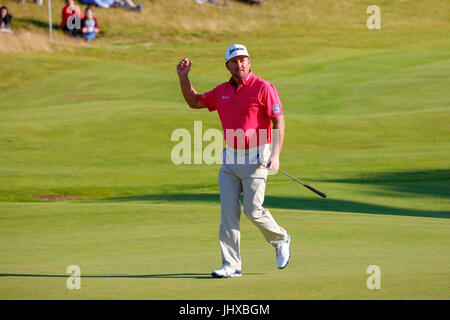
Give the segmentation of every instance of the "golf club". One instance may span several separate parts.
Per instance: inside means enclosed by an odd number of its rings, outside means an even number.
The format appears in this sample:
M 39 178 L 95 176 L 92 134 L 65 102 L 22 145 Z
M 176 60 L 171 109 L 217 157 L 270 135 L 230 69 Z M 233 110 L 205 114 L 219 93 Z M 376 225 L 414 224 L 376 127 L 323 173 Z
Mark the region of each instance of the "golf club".
M 325 198 L 328 196 L 309 185 L 301 181 L 289 174 L 285 172 L 280 169 L 278 169 L 278 171 L 289 177 L 294 180 L 300 183 L 307 188 L 320 196 L 324 198 Z M 267 162 L 264 161 L 259 158 L 259 154 L 258 157 L 258 159 L 262 166 L 266 167 L 267 169 Z

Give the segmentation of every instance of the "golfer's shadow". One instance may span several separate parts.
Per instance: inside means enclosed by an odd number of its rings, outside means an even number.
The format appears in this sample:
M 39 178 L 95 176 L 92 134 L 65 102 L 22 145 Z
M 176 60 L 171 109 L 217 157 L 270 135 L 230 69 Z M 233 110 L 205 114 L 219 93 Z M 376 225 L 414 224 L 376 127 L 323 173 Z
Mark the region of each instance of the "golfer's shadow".
M 88 274 L 86 275 L 81 273 L 80 278 L 143 278 L 141 279 L 150 278 L 173 279 L 187 278 L 185 279 L 212 279 L 211 274 L 201 273 L 168 273 L 164 274 L 146 274 L 140 275 L 118 274 L 102 274 L 96 275 Z M 1 273 L 0 277 L 31 277 L 54 278 L 66 278 L 70 276 L 70 274 L 65 275 L 55 274 L 21 274 L 5 273 Z
M 98 275 L 86 274 L 88 275 L 81 274 L 80 278 L 118 278 L 123 278 L 158 279 L 215 279 L 208 273 L 168 273 L 164 274 L 152 274 L 134 275 L 122 274 L 116 275 L 112 274 Z M 5 273 L 1 273 L 0 277 L 25 277 L 58 278 L 69 278 L 70 274 L 63 275 L 59 274 L 25 274 Z M 246 273 L 246 275 L 258 275 L 262 273 Z

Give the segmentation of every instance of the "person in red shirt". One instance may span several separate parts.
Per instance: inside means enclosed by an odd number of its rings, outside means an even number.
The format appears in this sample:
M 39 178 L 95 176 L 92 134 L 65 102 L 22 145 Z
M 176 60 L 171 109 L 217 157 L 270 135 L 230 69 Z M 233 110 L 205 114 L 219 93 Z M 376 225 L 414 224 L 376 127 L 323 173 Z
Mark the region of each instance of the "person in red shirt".
M 74 0 L 66 0 L 66 4 L 62 10 L 62 20 L 60 25 L 61 29 L 67 33 L 72 36 L 81 35 L 81 22 L 84 18 L 83 14 L 79 7 L 75 5 Z M 77 17 L 73 19 L 70 18 L 73 16 Z
M 277 91 L 273 85 L 265 80 L 254 75 L 251 69 L 250 55 L 244 45 L 234 44 L 227 49 L 225 56 L 225 65 L 231 76 L 230 80 L 203 94 L 199 94 L 191 84 L 188 75 L 193 62 L 187 58 L 183 59 L 176 65 L 183 97 L 192 109 L 206 108 L 210 111 L 217 111 L 225 134 L 226 146 L 222 156 L 223 160 L 219 173 L 219 184 L 221 204 L 221 221 L 219 235 L 222 257 L 222 267 L 212 272 L 212 276 L 218 278 L 238 277 L 242 275 L 240 251 L 240 227 L 239 223 L 241 211 L 240 194 L 243 193 L 244 213 L 258 228 L 269 243 L 276 248 L 277 268 L 284 269 L 290 261 L 290 237 L 286 230 L 278 225 L 268 210 L 262 207 L 268 170 L 278 171 L 279 165 L 279 158 L 284 138 L 284 126 L 283 107 Z M 267 167 L 262 166 L 259 160 L 267 163 Z

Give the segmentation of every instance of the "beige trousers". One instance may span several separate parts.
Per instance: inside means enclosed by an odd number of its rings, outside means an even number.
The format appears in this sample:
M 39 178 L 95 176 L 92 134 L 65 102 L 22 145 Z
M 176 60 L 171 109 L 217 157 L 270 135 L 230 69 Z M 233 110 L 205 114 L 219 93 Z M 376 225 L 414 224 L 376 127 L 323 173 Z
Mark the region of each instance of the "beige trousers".
M 222 266 L 226 265 L 237 270 L 241 270 L 240 243 L 240 223 L 241 207 L 240 194 L 243 193 L 243 201 L 244 213 L 250 220 L 261 232 L 267 241 L 274 247 L 276 247 L 288 238 L 287 231 L 280 227 L 276 222 L 268 210 L 262 207 L 263 204 L 268 170 L 253 161 L 256 158 L 254 154 L 248 154 L 244 155 L 247 161 L 243 165 L 241 161 L 230 161 L 232 154 L 228 149 L 224 149 L 223 156 L 223 162 L 219 172 L 218 182 L 219 181 L 221 208 L 221 220 L 219 238 L 222 256 Z M 259 150 L 259 157 L 268 162 L 270 155 L 270 145 L 266 145 L 263 150 Z

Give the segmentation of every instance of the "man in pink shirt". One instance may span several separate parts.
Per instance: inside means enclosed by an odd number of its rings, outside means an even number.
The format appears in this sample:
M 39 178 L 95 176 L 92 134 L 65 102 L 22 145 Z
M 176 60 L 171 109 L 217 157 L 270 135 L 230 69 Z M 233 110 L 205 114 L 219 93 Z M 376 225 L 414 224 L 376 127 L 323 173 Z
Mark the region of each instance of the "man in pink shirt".
M 266 239 L 276 250 L 277 268 L 282 269 L 286 267 L 290 259 L 290 237 L 284 228 L 278 225 L 268 210 L 262 207 L 268 170 L 278 171 L 279 165 L 279 158 L 284 138 L 284 126 L 283 107 L 276 89 L 272 84 L 254 75 L 250 68 L 251 64 L 250 56 L 244 45 L 234 44 L 227 49 L 225 56 L 225 65 L 231 76 L 230 80 L 203 94 L 198 94 L 191 84 L 188 76 L 192 63 L 189 59 L 185 58 L 178 63 L 177 68 L 182 93 L 189 106 L 194 109 L 206 108 L 210 111 L 217 111 L 225 134 L 226 146 L 223 152 L 223 161 L 219 174 L 219 184 L 221 204 L 221 220 L 219 238 L 222 256 L 222 268 L 212 271 L 212 276 L 218 278 L 238 277 L 242 275 L 240 251 L 240 228 L 239 223 L 241 211 L 240 193 L 243 192 L 244 213 L 258 228 Z M 266 168 L 260 164 L 260 159 L 268 163 Z

